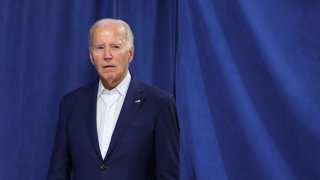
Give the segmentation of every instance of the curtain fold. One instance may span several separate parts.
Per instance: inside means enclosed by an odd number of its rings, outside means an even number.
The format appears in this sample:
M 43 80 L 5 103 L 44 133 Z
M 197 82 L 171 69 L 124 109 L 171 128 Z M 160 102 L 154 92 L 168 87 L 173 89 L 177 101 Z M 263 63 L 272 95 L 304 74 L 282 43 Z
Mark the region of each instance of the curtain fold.
M 314 20 L 319 18 L 319 14 L 316 9 L 319 8 L 319 2 L 313 1 L 304 2 L 280 1 L 256 2 L 250 1 L 193 1 L 179 1 L 179 39 L 177 65 L 177 101 L 180 118 L 182 150 L 183 160 L 181 165 L 183 178 L 189 179 L 319 179 L 319 154 L 315 152 L 320 150 L 319 137 L 319 95 L 314 94 L 319 88 L 320 69 L 319 46 L 320 24 Z

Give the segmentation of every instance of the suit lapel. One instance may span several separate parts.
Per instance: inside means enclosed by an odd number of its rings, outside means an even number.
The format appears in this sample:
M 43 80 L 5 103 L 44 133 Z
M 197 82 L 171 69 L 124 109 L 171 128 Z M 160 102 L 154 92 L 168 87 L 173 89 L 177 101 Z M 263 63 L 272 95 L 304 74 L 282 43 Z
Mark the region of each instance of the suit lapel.
M 132 76 L 132 77 L 127 93 L 116 124 L 111 140 L 105 160 L 109 158 L 122 135 L 129 124 L 142 105 L 144 101 L 143 93 L 143 89 L 140 87 L 140 83 Z
M 84 110 L 88 127 L 90 134 L 93 146 L 94 146 L 94 150 L 95 150 L 100 159 L 102 159 L 101 153 L 100 151 L 97 133 L 96 116 L 97 97 L 98 85 L 98 81 L 97 79 L 90 87 L 90 89 L 89 89 L 87 98 L 84 103 Z

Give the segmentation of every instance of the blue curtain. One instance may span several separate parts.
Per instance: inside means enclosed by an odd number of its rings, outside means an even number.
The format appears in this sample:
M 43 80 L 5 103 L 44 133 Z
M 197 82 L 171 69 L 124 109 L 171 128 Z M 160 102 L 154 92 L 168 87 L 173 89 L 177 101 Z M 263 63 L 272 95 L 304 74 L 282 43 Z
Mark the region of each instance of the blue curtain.
M 176 91 L 180 122 L 182 147 L 182 180 L 195 179 L 241 179 L 245 180 L 252 179 L 320 179 L 320 46 L 320 1 L 293 1 L 285 0 L 253 1 L 237 0 L 191 1 L 179 1 L 178 37 L 179 37 L 176 79 Z
M 53 144 L 58 114 L 58 103 L 62 95 L 79 86 L 97 78 L 95 71 L 89 61 L 87 35 L 90 25 L 98 19 L 108 17 L 123 19 L 130 24 L 135 36 L 135 58 L 129 70 L 138 78 L 173 93 L 176 97 L 181 135 L 181 180 L 236 179 L 320 179 L 320 12 L 320 1 L 314 0 L 299 1 L 287 0 L 252 1 L 248 0 L 165 0 L 149 1 L 127 0 L 98 0 L 94 1 L 76 0 L 1 0 L 0 8 L 0 94 L 0 180 L 40 180 L 45 179 Z

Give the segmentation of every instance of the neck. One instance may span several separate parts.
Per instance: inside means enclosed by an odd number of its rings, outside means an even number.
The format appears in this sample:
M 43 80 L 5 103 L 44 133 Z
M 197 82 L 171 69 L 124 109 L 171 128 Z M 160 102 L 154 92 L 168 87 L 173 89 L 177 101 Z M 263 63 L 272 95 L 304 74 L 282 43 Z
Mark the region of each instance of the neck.
M 124 79 L 126 76 L 128 72 L 128 70 L 124 75 L 124 76 L 120 78 L 120 79 L 116 81 L 112 79 L 108 80 L 104 79 L 101 78 L 102 83 L 105 88 L 109 90 L 111 90 L 118 86 Z

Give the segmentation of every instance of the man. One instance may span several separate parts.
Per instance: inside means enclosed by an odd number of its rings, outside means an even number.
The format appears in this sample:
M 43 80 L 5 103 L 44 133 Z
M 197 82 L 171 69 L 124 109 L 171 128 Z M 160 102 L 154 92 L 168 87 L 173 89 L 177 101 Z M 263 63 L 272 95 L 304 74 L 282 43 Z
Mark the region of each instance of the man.
M 173 97 L 164 91 L 141 82 L 129 73 L 128 68 L 133 59 L 134 51 L 133 36 L 129 26 L 121 20 L 109 19 L 103 19 L 96 22 L 91 28 L 89 34 L 90 58 L 99 75 L 100 79 L 88 85 L 79 88 L 63 97 L 60 106 L 60 115 L 55 144 L 47 179 L 52 180 L 64 179 L 85 180 L 164 180 L 168 179 L 179 180 L 179 143 L 176 108 Z

